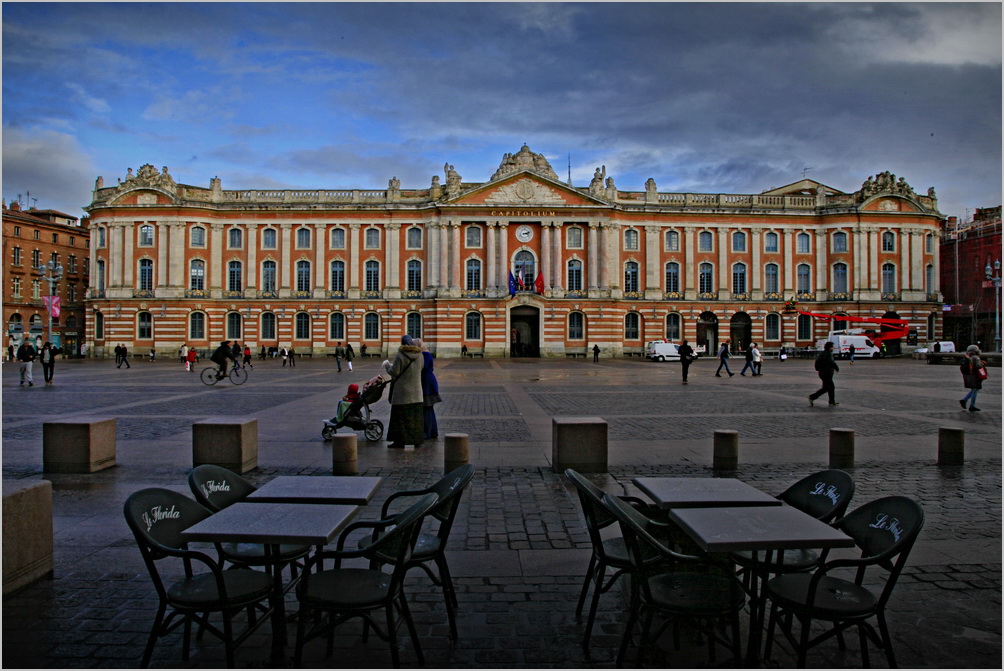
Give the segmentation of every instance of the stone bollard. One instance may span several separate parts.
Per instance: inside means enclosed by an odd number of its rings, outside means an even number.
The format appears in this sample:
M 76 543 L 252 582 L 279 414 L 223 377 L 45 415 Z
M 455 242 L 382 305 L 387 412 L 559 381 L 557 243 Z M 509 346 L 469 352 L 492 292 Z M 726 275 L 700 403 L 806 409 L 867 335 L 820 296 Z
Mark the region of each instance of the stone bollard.
M 334 436 L 332 440 L 332 474 L 336 476 L 358 475 L 358 455 L 357 438 L 355 433 L 341 433 Z
M 739 446 L 739 435 L 738 431 L 732 430 L 715 430 L 714 435 L 713 462 L 713 470 L 719 471 L 734 471 L 738 469 Z
M 939 427 L 938 452 L 938 465 L 949 466 L 954 466 L 963 465 L 964 461 L 964 452 L 965 430 L 960 428 L 944 427 Z
M 606 421 L 598 417 L 552 417 L 552 467 L 555 472 L 562 472 L 568 467 L 583 473 L 608 473 L 608 426 Z
M 458 433 L 445 434 L 444 465 L 444 473 L 448 473 L 459 467 L 469 463 L 469 438 L 468 434 Z
M 835 469 L 847 469 L 854 468 L 855 454 L 855 430 L 844 428 L 831 428 L 829 434 L 829 467 Z
M 258 467 L 258 424 L 256 418 L 244 418 L 228 416 L 206 418 L 193 424 L 193 465 L 212 464 L 242 474 Z
M 53 553 L 54 547 L 52 501 L 52 486 L 49 480 L 18 479 L 14 480 L 3 479 L 2 526 L 2 552 L 3 596 L 40 579 L 52 575 L 54 567 Z
M 48 473 L 68 473 L 75 474 L 96 472 L 116 465 L 116 420 L 112 418 L 84 417 L 76 417 L 64 419 L 54 419 L 43 424 L 43 472 Z

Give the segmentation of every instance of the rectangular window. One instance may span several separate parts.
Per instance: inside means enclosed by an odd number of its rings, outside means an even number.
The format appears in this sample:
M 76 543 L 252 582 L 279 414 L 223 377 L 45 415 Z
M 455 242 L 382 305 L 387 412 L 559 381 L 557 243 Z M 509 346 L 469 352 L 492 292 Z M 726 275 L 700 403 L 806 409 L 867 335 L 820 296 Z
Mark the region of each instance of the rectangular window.
M 810 236 L 805 233 L 799 233 L 796 239 L 796 247 L 797 253 L 810 253 Z
M 406 245 L 407 249 L 422 249 L 422 229 L 415 227 L 407 229 L 406 236 Z
M 679 233 L 676 231 L 668 231 L 666 234 L 666 251 L 679 251 Z
M 330 239 L 330 245 L 332 249 L 345 249 L 345 230 L 340 228 L 336 228 L 331 230 Z
M 566 235 L 566 247 L 572 249 L 581 249 L 583 244 L 582 227 L 574 226 L 567 230 Z
M 21 265 L 22 261 L 22 251 L 20 247 L 14 247 L 13 250 L 13 262 L 12 260 L 13 265 Z
M 269 228 L 263 231 L 262 238 L 262 245 L 263 249 L 277 249 L 277 230 Z
M 153 246 L 154 242 L 154 230 L 152 225 L 142 225 L 139 229 L 139 246 Z
M 468 291 L 479 291 L 481 288 L 481 265 L 479 261 L 473 260 L 467 262 L 466 275 L 466 287 Z
M 482 246 L 481 237 L 481 229 L 477 226 L 469 226 L 466 230 L 466 247 L 471 248 L 479 248 Z
M 365 232 L 365 249 L 380 249 L 380 233 L 379 229 L 373 228 L 368 228 Z
M 41 251 L 36 249 L 32 251 L 32 265 L 36 267 L 41 264 Z
M 21 237 L 21 227 L 19 226 L 14 226 L 14 230 L 13 235 L 17 237 Z
M 12 279 L 12 296 L 17 298 L 21 298 L 22 284 L 22 280 L 16 277 Z
M 41 288 L 39 280 L 32 280 L 32 299 L 40 299 L 41 295 Z
M 799 314 L 797 322 L 797 340 L 807 341 L 812 339 L 812 318 L 807 315 Z
M 59 239 L 58 233 L 53 233 L 52 236 L 52 241 L 54 244 L 58 244 L 58 237 Z
M 779 237 L 777 233 L 772 232 L 768 232 L 765 237 L 765 252 L 778 252 L 779 248 Z

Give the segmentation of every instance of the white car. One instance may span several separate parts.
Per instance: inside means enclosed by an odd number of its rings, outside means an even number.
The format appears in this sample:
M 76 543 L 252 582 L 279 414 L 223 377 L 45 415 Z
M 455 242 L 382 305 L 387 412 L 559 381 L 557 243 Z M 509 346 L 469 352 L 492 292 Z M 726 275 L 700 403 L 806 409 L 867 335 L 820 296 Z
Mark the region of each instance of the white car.
M 678 360 L 680 359 L 678 348 L 679 346 L 675 343 L 663 341 L 653 341 L 646 343 L 645 355 L 648 359 L 657 361 Z

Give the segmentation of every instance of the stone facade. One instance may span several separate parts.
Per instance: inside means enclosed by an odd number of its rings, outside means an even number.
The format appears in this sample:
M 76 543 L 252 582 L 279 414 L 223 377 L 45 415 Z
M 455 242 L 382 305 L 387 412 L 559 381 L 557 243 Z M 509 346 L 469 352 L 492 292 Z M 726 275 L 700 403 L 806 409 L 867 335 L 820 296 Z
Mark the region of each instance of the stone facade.
M 292 345 L 300 352 L 331 352 L 339 340 L 383 354 L 393 350 L 404 332 L 421 334 L 439 356 L 455 356 L 462 349 L 491 356 L 583 354 L 597 343 L 605 356 L 640 352 L 649 339 L 685 339 L 712 351 L 721 340 L 807 347 L 829 330 L 831 323 L 781 313 L 785 300 L 793 297 L 810 312 L 861 316 L 897 315 L 912 321 L 922 337 L 939 323 L 937 238 L 942 220 L 932 188 L 925 197 L 888 172 L 867 179 L 857 193 L 844 193 L 809 179 L 756 195 L 665 193 L 649 178 L 642 191 L 621 191 L 601 166 L 587 188 L 561 182 L 545 158 L 526 147 L 506 156 L 487 183 L 466 182 L 449 163 L 426 189 L 402 189 L 396 176 L 381 190 L 224 190 L 216 177 L 207 188 L 177 184 L 167 171 L 146 165 L 109 188 L 99 177 L 90 206 L 94 245 L 87 339 L 96 352 L 108 352 L 121 341 L 134 350 L 173 353 L 184 343 L 204 350 L 232 337 L 259 347 Z

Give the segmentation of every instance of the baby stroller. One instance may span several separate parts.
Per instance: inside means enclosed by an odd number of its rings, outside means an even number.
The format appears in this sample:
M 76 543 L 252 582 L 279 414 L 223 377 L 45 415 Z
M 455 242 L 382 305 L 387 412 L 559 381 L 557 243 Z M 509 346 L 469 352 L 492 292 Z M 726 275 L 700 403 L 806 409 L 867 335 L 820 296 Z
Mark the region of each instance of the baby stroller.
M 370 441 L 378 441 L 383 438 L 384 426 L 380 420 L 371 417 L 370 405 L 380 400 L 384 389 L 390 381 L 379 378 L 364 385 L 359 399 L 351 402 L 343 400 L 339 402 L 336 416 L 329 420 L 325 420 L 321 433 L 323 440 L 331 440 L 339 428 L 347 426 L 355 430 L 360 430 L 364 431 L 365 438 Z

